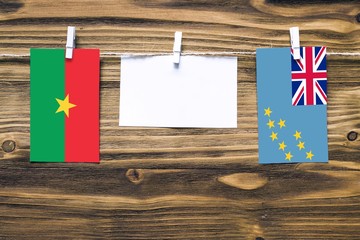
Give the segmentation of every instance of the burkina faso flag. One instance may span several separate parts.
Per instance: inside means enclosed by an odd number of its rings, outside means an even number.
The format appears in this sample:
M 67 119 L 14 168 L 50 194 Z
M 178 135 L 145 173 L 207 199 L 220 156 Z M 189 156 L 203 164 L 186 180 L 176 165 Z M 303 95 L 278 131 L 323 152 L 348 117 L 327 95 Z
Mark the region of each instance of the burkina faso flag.
M 99 49 L 74 49 L 73 55 L 73 59 L 65 59 L 65 49 L 30 49 L 30 56 L 30 162 L 99 162 Z

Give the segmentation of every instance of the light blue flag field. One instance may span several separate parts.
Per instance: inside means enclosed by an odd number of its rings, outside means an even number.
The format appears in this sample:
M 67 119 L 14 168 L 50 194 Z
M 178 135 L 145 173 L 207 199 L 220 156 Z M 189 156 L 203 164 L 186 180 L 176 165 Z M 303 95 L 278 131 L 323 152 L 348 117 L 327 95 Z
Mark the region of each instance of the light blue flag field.
M 256 54 L 257 84 L 258 118 L 258 126 L 259 164 L 284 163 L 315 162 L 328 162 L 327 118 L 327 105 L 293 105 L 292 74 L 292 58 L 290 48 L 271 48 L 267 49 L 257 49 Z

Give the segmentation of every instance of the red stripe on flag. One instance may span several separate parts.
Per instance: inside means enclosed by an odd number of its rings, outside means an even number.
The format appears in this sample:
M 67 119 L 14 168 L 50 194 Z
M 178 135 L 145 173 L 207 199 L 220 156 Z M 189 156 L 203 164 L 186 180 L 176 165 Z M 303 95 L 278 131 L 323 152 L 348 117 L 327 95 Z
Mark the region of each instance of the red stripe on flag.
M 314 72 L 313 67 L 313 59 L 312 61 L 313 48 L 311 47 L 305 47 L 305 51 L 306 57 L 305 59 L 306 63 L 306 87 L 306 104 L 309 105 L 313 105 L 314 103 L 314 98 L 313 79 L 314 75 L 313 77 Z
M 315 60 L 315 63 L 316 65 L 322 55 L 323 51 L 324 53 L 325 47 L 321 47 L 321 49 L 317 56 Z
M 304 69 L 304 68 L 303 64 L 302 64 L 300 59 L 297 59 L 296 61 L 302 70 Z
M 74 49 L 73 55 L 73 59 L 66 59 L 65 74 L 65 95 L 69 94 L 69 102 L 77 106 L 69 109 L 69 117 L 66 117 L 65 126 L 65 162 L 99 162 L 99 68 L 100 62 L 98 49 Z
M 321 87 L 320 87 L 318 82 L 316 82 L 316 86 L 318 90 L 324 99 L 326 101 L 327 101 L 327 97 L 325 93 L 323 91 Z
M 327 78 L 327 73 L 325 72 L 316 72 L 311 74 L 307 73 L 292 73 L 292 79 L 304 79 L 308 76 L 311 76 L 313 78 Z
M 302 87 L 301 91 L 298 95 L 296 100 L 294 101 L 293 106 L 296 106 L 298 103 L 304 91 L 304 87 Z

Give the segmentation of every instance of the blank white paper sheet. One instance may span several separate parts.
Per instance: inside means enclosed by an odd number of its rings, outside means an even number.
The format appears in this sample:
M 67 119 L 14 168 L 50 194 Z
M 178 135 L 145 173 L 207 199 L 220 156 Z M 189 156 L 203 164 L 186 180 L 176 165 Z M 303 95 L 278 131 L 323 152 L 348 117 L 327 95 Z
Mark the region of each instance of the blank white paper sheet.
M 181 56 L 180 63 L 177 65 L 172 62 L 174 56 L 161 56 L 131 57 L 127 56 L 121 58 L 120 108 L 119 122 L 119 126 L 191 128 L 237 128 L 237 57 L 191 56 Z

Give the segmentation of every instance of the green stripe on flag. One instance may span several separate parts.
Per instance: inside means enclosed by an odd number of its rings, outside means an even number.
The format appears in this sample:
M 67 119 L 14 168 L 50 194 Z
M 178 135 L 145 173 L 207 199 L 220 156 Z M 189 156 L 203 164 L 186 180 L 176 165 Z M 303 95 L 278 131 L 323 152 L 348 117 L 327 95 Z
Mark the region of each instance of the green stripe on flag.
M 30 49 L 30 56 L 30 130 L 30 161 L 35 162 L 64 162 L 65 150 L 65 136 L 65 121 L 63 112 L 55 113 L 59 106 L 55 98 L 63 100 L 64 96 L 65 82 L 64 78 L 65 72 L 65 54 L 63 49 Z

